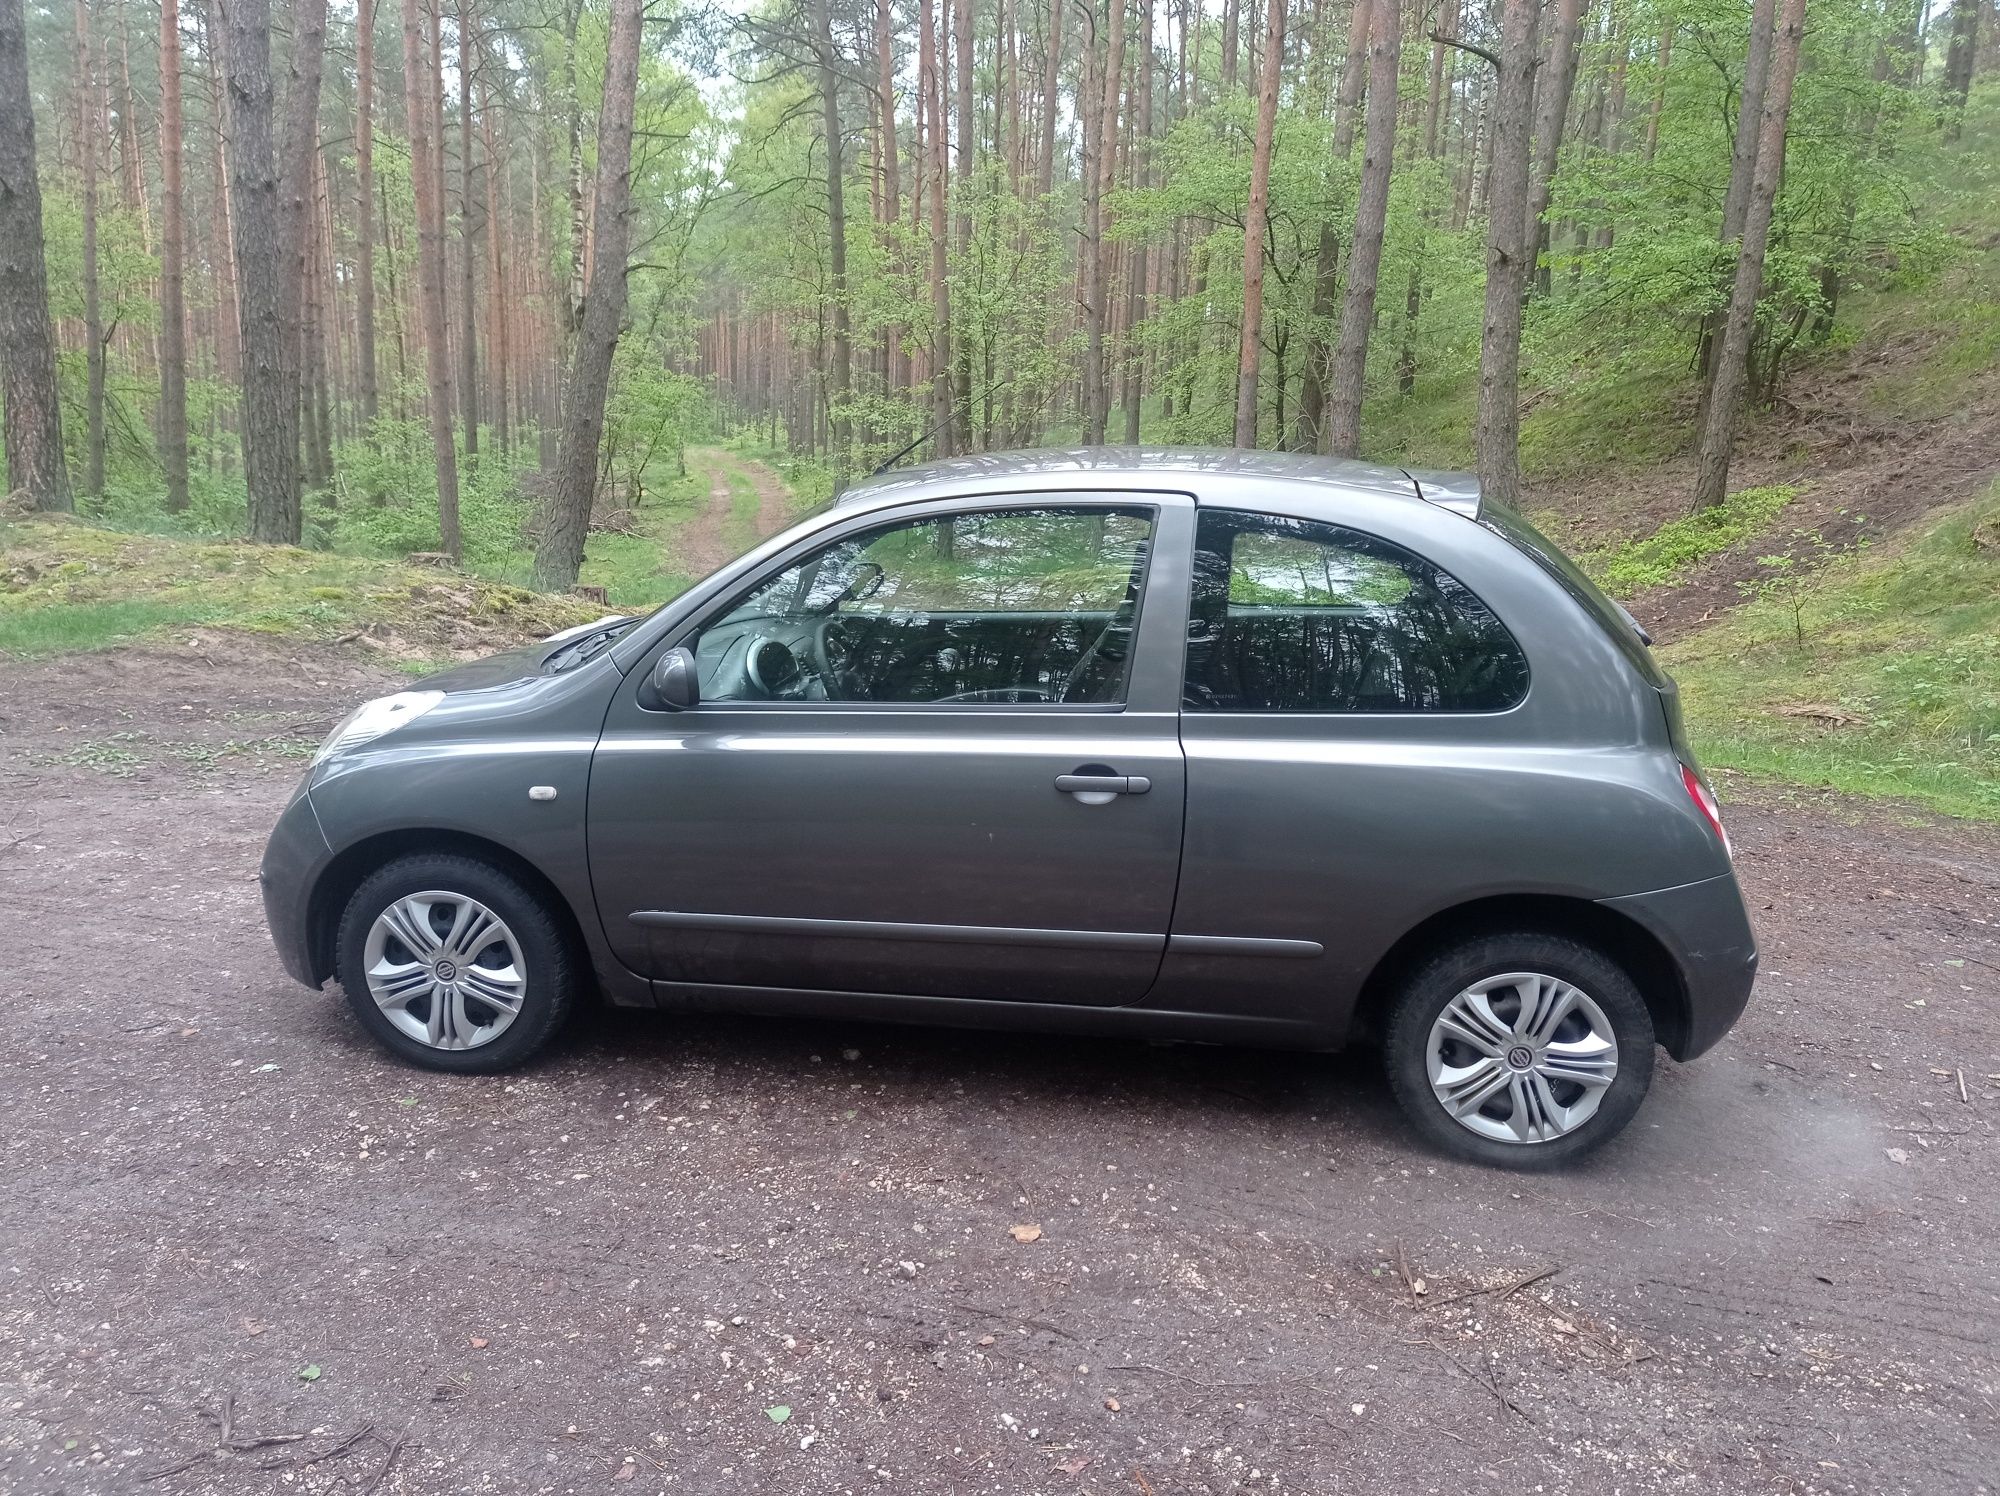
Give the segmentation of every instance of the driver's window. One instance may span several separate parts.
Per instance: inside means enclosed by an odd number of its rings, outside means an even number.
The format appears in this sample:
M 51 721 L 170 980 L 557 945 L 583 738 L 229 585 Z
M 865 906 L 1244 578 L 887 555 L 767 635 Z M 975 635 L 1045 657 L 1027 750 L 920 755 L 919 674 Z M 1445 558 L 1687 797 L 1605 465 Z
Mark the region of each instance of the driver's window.
M 703 701 L 776 700 L 955 704 L 1121 702 L 1153 522 L 1150 508 L 1045 508 L 982 511 L 887 525 L 839 540 L 750 589 L 693 640 Z

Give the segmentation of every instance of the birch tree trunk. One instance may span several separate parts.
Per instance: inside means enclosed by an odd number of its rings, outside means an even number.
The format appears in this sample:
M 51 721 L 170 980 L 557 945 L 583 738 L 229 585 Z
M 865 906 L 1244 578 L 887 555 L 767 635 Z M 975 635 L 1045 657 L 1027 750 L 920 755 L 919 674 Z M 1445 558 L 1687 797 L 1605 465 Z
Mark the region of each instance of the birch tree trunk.
M 1262 309 L 1270 169 L 1288 0 L 1267 0 L 1267 24 L 1259 81 L 1258 113 L 1253 148 L 1252 177 L 1245 219 L 1243 271 L 1244 297 L 1240 332 L 1234 432 L 1234 444 L 1240 448 L 1257 446 L 1262 335 Z
M 1733 288 L 1717 357 L 1715 377 L 1702 430 L 1694 502 L 1696 510 L 1719 504 L 1725 496 L 1737 416 L 1748 380 L 1748 362 L 1775 199 L 1782 175 L 1789 108 L 1802 45 L 1805 0 L 1783 0 L 1773 41 L 1769 79 L 1763 94 L 1756 167 L 1747 207 Z
M 54 342 L 49 316 L 41 200 L 37 170 L 35 128 L 28 72 L 23 0 L 0 0 L 0 397 L 4 397 L 4 435 L 9 490 L 26 494 L 37 511 L 70 512 L 73 507 L 64 451 Z
M 612 0 L 603 100 L 599 118 L 591 271 L 568 384 L 555 472 L 535 559 L 535 584 L 550 591 L 574 587 L 580 569 L 595 496 L 598 454 L 613 360 L 625 315 L 630 218 L 630 170 L 643 0 Z

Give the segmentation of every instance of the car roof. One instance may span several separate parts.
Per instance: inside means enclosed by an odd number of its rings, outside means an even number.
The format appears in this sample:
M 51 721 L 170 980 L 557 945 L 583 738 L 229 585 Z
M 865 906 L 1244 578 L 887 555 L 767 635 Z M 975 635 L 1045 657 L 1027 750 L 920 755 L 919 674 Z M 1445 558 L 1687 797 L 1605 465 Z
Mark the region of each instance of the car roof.
M 1201 480 L 1205 497 L 1218 502 L 1234 497 L 1253 500 L 1255 486 L 1275 481 L 1308 484 L 1333 492 L 1429 502 L 1475 518 L 1479 507 L 1479 485 L 1473 474 L 1404 469 L 1318 455 L 1226 448 L 1104 446 L 1061 449 L 1032 449 L 976 454 L 934 461 L 862 479 L 844 490 L 834 502 L 841 507 L 896 499 L 905 501 L 987 493 L 997 484 L 1059 489 L 1065 480 L 1086 479 L 1090 484 L 1128 483 L 1138 491 Z

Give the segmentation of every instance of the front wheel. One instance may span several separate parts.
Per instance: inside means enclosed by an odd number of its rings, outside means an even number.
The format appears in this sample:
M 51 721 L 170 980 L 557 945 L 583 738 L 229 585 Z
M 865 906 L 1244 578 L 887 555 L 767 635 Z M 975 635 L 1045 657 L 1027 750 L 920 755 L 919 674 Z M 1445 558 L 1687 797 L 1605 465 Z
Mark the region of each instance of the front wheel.
M 1651 1083 L 1655 1034 L 1645 1001 L 1626 972 L 1601 951 L 1568 937 L 1523 932 L 1482 937 L 1444 951 L 1420 967 L 1404 985 L 1391 1011 L 1385 1035 L 1385 1059 L 1392 1092 L 1422 1134 L 1444 1150 L 1473 1161 L 1521 1170 L 1554 1167 L 1590 1151 L 1621 1131 L 1636 1113 Z
M 417 854 L 396 859 L 365 880 L 351 897 L 341 920 L 336 955 L 336 971 L 356 1016 L 375 1038 L 400 1058 L 426 1068 L 465 1073 L 500 1071 L 520 1064 L 547 1044 L 571 1012 L 579 979 L 569 942 L 550 908 L 516 879 L 484 861 L 452 854 Z

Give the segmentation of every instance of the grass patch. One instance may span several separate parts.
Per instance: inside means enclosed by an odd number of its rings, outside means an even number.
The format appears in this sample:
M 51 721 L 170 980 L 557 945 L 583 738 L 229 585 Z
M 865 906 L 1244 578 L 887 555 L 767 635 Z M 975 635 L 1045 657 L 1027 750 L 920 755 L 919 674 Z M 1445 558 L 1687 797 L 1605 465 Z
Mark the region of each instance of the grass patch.
M 1682 580 L 1698 563 L 1766 530 L 1782 510 L 1804 490 L 1794 485 L 1772 485 L 1741 490 L 1727 496 L 1722 503 L 1669 522 L 1650 535 L 1583 558 L 1582 562 L 1600 584 L 1615 596 L 1628 596 L 1647 587 L 1670 585 Z
M 588 620 L 601 610 L 581 599 L 540 594 L 464 574 L 390 561 L 280 547 L 182 539 L 99 529 L 67 519 L 37 518 L 0 526 L 0 651 L 21 655 L 43 655 L 109 647 L 174 629 L 211 625 L 326 642 L 355 636 L 373 642 L 387 659 L 434 662 L 501 648 Z
M 1823 569 L 1802 596 L 1797 618 L 1790 600 L 1769 597 L 1750 602 L 1719 623 L 1663 652 L 1680 682 L 1691 728 L 1705 759 L 1715 764 L 1864 795 L 1906 798 L 1947 814 L 2000 820 L 2000 484 L 1987 495 L 1866 555 L 1851 555 Z
M 31 657 L 105 648 L 169 628 L 192 626 L 211 621 L 216 608 L 196 598 L 121 600 L 79 603 L 64 607 L 0 607 L 0 653 Z

